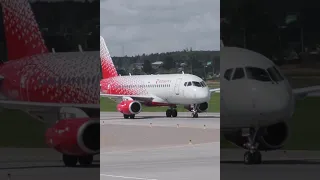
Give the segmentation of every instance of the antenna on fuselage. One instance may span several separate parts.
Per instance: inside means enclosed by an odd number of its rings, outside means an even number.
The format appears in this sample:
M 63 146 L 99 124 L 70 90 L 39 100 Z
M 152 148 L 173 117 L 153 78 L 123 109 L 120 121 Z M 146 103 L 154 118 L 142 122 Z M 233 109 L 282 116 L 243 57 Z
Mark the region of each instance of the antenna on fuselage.
M 79 43 L 78 47 L 80 52 L 84 52 L 83 51 L 82 47 Z
M 129 73 L 129 76 L 131 76 L 131 73 Z
M 182 74 L 184 74 L 184 71 L 182 71 Z
M 52 49 L 52 53 L 55 53 L 55 49 L 53 47 Z
M 224 44 L 222 40 L 220 40 L 220 48 L 224 47 Z

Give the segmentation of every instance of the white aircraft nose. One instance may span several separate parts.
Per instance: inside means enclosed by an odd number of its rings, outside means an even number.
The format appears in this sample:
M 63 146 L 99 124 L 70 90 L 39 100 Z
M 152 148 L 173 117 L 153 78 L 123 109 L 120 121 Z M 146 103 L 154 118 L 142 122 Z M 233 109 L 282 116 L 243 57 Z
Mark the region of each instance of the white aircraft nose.
M 266 91 L 258 97 L 253 98 L 253 106 L 260 114 L 270 116 L 274 116 L 278 118 L 282 118 L 280 117 L 285 116 L 289 113 L 286 112 L 289 111 L 290 101 L 290 97 L 287 91 L 282 89 L 281 90 L 273 91 Z
M 200 103 L 204 102 L 209 101 L 210 96 L 209 95 L 209 91 L 206 89 L 201 89 L 197 91 L 195 98 L 195 100 L 199 102 Z

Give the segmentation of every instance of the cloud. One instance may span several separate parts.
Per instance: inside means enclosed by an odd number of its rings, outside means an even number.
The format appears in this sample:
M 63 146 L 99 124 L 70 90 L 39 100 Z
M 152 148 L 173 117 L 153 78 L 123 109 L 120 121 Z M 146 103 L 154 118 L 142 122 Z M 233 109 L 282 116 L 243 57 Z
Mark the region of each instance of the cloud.
M 184 1 L 168 0 L 155 1 L 147 0 L 100 0 L 100 33 L 105 39 L 109 50 L 112 56 L 121 56 L 124 49 L 124 54 L 128 56 L 146 53 L 147 54 L 161 52 L 176 51 L 191 47 L 195 50 L 220 50 L 220 0 L 182 0 Z

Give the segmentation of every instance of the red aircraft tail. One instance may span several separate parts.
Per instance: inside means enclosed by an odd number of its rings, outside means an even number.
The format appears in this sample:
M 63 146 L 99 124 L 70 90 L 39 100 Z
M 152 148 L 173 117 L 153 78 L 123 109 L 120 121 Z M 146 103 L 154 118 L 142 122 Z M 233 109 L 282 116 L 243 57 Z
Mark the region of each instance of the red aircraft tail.
M 30 3 L 26 0 L 0 0 L 2 8 L 6 42 L 8 55 L 8 60 L 13 60 L 44 53 L 49 52 L 45 44 L 34 15 L 32 11 Z
M 109 53 L 109 51 L 105 43 L 104 38 L 100 36 L 100 56 L 101 60 L 102 72 L 103 79 L 109 78 L 113 77 L 118 76 L 116 69 L 112 61 L 112 59 Z

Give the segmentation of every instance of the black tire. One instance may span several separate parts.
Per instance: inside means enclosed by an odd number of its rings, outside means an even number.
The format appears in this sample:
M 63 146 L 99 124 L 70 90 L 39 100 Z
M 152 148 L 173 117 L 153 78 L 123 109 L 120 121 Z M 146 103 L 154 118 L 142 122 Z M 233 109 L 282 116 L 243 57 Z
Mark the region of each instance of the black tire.
M 198 118 L 198 113 L 193 113 L 192 116 L 194 118 Z
M 172 112 L 172 117 L 177 117 L 178 113 L 176 109 L 175 108 Z
M 125 114 L 123 115 L 125 119 L 128 119 L 129 117 L 130 116 Z
M 244 158 L 244 164 L 245 164 L 249 165 L 254 163 L 254 158 L 253 153 L 252 153 L 248 151 L 246 153 L 245 151 Z
M 62 158 L 65 165 L 65 166 L 70 167 L 74 167 L 76 166 L 78 161 L 78 157 L 77 156 L 67 155 L 63 154 L 63 157 Z
M 172 115 L 172 110 L 170 109 L 169 108 L 166 112 L 166 117 L 171 117 Z
M 255 151 L 257 152 L 254 152 L 252 156 L 253 156 L 254 165 L 255 164 L 261 164 L 262 162 L 262 156 L 260 152 L 259 151 Z
M 130 119 L 134 119 L 135 117 L 134 113 L 133 115 L 130 115 Z
M 89 156 L 82 156 L 78 158 L 79 160 L 79 164 L 83 166 L 87 166 L 92 164 L 93 160 L 93 156 L 91 155 L 87 155 Z

